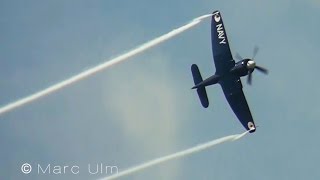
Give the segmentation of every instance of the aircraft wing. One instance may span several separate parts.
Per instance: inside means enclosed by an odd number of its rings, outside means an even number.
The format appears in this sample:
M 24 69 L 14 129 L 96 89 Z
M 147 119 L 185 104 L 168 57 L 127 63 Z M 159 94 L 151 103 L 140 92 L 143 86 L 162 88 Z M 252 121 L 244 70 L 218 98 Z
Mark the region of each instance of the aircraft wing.
M 221 85 L 226 98 L 231 108 L 241 123 L 247 130 L 252 130 L 249 132 L 254 132 L 255 130 L 255 125 L 248 105 L 244 94 L 242 88 L 242 84 L 240 78 L 235 76 L 231 74 L 227 76 L 220 82 L 220 86 Z
M 212 47 L 212 51 L 215 65 L 216 69 L 216 74 L 220 75 L 224 74 L 230 70 L 235 65 L 235 61 L 233 59 L 230 49 L 227 36 L 223 22 L 221 15 L 219 11 L 214 11 L 213 14 L 211 22 L 211 31 Z
M 253 119 L 248 105 L 242 89 L 242 85 L 241 81 L 239 77 L 228 72 L 234 67 L 235 63 L 233 59 L 229 45 L 229 44 L 225 29 L 221 15 L 219 11 L 215 11 L 213 14 L 211 24 L 212 51 L 217 75 L 221 75 L 222 77 L 219 82 L 222 88 L 226 98 L 231 108 L 241 123 L 247 130 L 252 130 L 249 132 L 255 132 L 255 127 Z

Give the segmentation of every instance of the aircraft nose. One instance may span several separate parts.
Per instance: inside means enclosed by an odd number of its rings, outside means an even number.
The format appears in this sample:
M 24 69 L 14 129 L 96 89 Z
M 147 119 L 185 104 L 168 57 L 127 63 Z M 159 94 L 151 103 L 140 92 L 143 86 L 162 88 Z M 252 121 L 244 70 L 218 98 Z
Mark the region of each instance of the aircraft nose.
M 247 63 L 248 70 L 249 69 L 254 69 L 256 65 L 256 64 L 253 60 L 249 60 Z

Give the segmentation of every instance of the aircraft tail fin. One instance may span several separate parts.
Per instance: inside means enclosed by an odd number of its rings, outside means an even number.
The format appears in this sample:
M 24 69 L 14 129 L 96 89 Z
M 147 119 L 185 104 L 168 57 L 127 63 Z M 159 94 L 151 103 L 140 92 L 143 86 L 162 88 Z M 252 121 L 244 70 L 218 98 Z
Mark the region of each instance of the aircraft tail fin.
M 197 87 L 197 92 L 200 100 L 203 107 L 206 108 L 209 106 L 209 103 L 206 91 L 205 86 L 199 86 L 201 87 Z M 203 80 L 198 67 L 196 64 L 193 64 L 191 67 L 192 74 L 193 76 L 194 84 L 196 85 L 202 82 Z

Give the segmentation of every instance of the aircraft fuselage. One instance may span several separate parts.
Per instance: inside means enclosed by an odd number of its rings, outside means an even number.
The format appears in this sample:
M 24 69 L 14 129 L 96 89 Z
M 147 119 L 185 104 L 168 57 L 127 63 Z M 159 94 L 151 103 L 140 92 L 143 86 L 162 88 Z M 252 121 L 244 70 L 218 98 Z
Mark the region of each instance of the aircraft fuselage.
M 245 76 L 249 74 L 249 70 L 247 64 L 249 60 L 250 59 L 245 59 L 243 60 L 242 60 L 236 63 L 234 67 L 232 68 L 230 72 L 240 77 Z M 252 72 L 254 70 L 253 68 Z

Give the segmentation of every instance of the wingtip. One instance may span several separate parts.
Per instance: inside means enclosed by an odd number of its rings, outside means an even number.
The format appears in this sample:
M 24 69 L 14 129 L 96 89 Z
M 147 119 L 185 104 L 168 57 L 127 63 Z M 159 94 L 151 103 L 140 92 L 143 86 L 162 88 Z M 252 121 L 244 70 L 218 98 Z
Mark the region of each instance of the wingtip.
M 212 12 L 212 14 L 216 14 L 221 12 L 218 10 L 216 10 Z
M 256 131 L 256 127 L 252 126 L 254 127 L 250 127 L 249 129 L 249 133 L 254 133 Z

